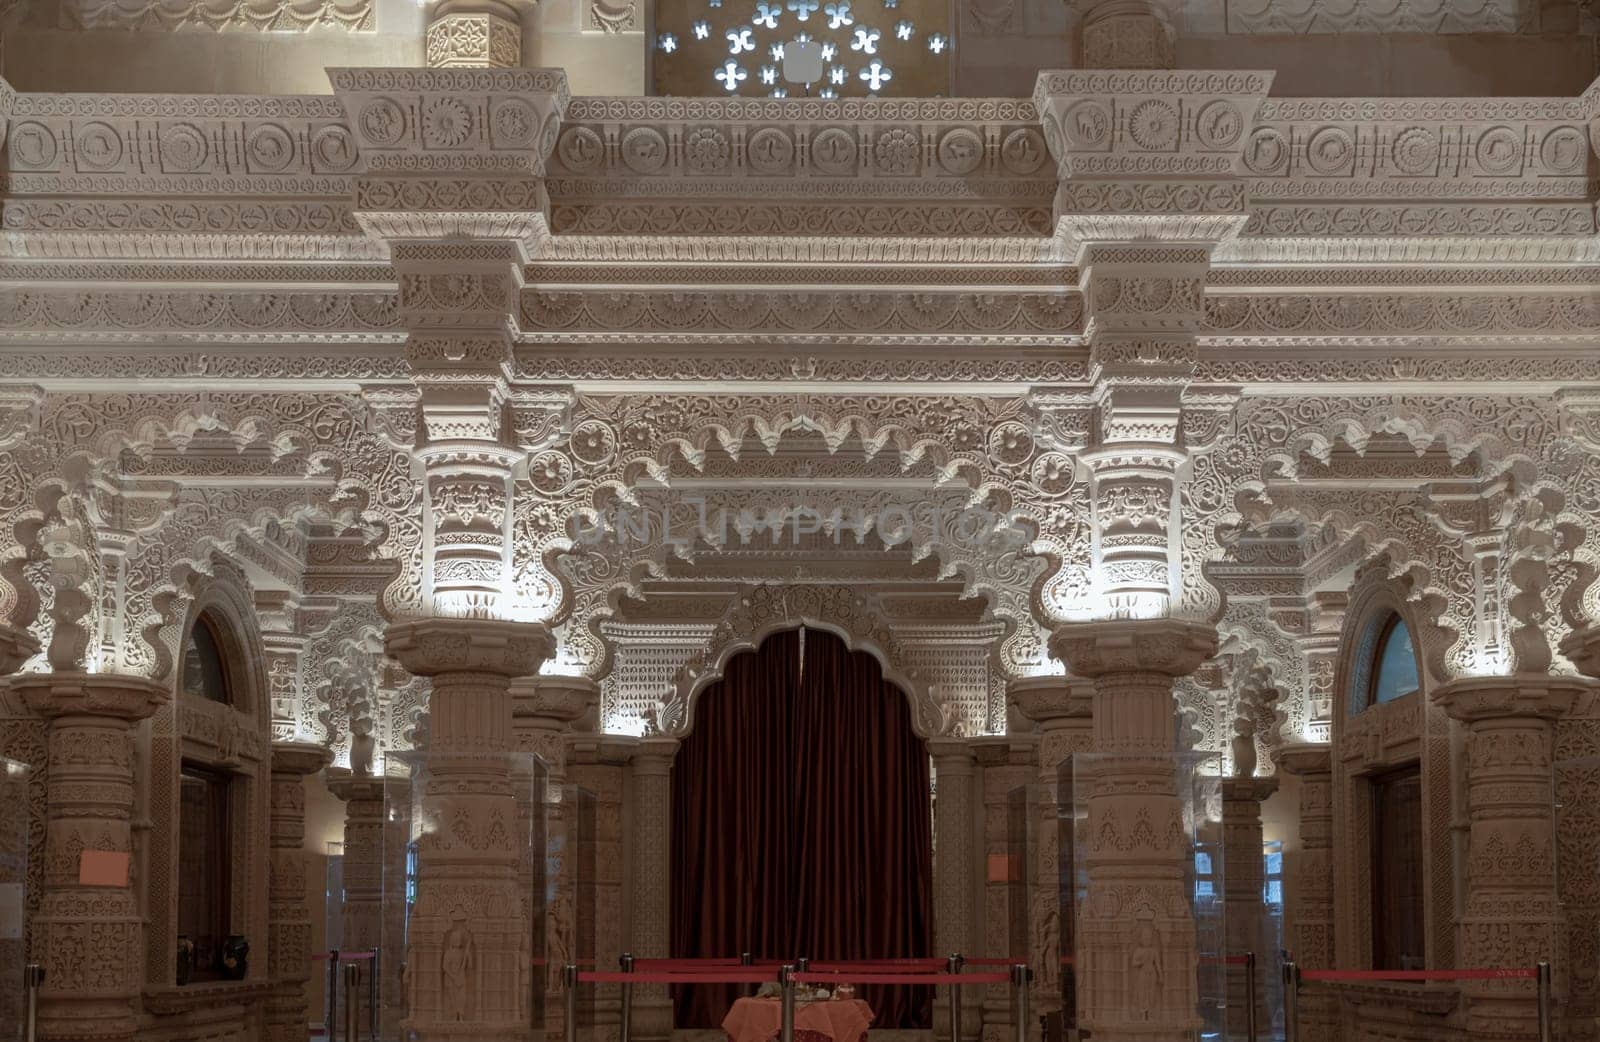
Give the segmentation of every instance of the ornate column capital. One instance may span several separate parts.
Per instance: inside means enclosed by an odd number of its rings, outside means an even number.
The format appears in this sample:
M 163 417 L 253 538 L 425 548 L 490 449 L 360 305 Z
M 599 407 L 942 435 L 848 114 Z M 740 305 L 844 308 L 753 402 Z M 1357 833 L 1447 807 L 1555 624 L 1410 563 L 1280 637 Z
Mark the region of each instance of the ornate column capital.
M 534 674 L 554 651 L 555 641 L 548 627 L 542 623 L 463 618 L 426 618 L 395 624 L 384 633 L 385 650 L 411 674 L 431 677 L 452 673 L 481 673 L 510 679 Z
M 1236 175 L 1243 150 L 1275 74 L 1267 71 L 1047 70 L 1040 72 L 1033 96 L 1061 182 L 1056 197 L 1057 235 L 1073 254 L 1090 244 L 1143 242 L 1206 246 L 1233 238 L 1248 220 L 1244 184 Z M 1152 10 L 1144 0 L 1110 0 L 1086 16 L 1085 39 L 1092 37 L 1096 18 L 1123 21 L 1136 13 L 1129 6 Z
M 1058 676 L 1037 676 L 1013 679 L 1008 686 L 1010 701 L 1025 718 L 1043 724 L 1070 718 L 1089 718 L 1092 714 L 1093 686 L 1087 680 Z
M 277 774 L 303 777 L 325 769 L 331 758 L 331 750 L 323 746 L 307 742 L 284 741 L 271 743 L 271 772 Z
M 559 743 L 562 735 L 576 722 L 586 717 L 599 704 L 599 684 L 587 677 L 550 675 L 524 678 L 511 687 L 514 725 L 517 729 L 552 734 Z
M 0 624 L 0 676 L 12 675 L 27 661 L 37 654 L 40 649 L 39 643 L 28 631 Z
M 677 738 L 656 735 L 643 738 L 638 742 L 631 759 L 632 770 L 635 775 L 662 776 L 667 775 L 681 743 Z
M 1500 718 L 1535 718 L 1552 720 L 1566 713 L 1583 693 L 1600 688 L 1592 679 L 1542 674 L 1517 674 L 1503 677 L 1472 677 L 1455 680 L 1435 690 L 1431 696 L 1452 718 L 1470 723 Z
M 930 757 L 934 760 L 937 770 L 941 772 L 958 773 L 971 773 L 976 763 L 976 753 L 971 743 L 964 738 L 929 738 L 926 743 Z
M 1218 640 L 1215 628 L 1209 624 L 1166 618 L 1113 620 L 1062 624 L 1057 626 L 1050 640 L 1050 651 L 1077 675 L 1093 678 L 1119 673 L 1153 673 L 1175 678 L 1191 673 L 1216 652 Z
M 15 677 L 11 685 L 31 711 L 47 719 L 77 716 L 110 718 L 130 722 L 141 720 L 151 715 L 169 695 L 169 688 L 148 679 L 114 674 L 40 673 Z
M 1585 675 L 1591 677 L 1600 677 L 1600 623 L 1572 633 L 1560 643 L 1560 651 L 1568 659 Z
M 1332 745 L 1320 743 L 1291 743 L 1280 746 L 1273 756 L 1274 761 L 1281 770 L 1299 777 L 1332 776 Z
M 1221 780 L 1221 792 L 1225 802 L 1252 802 L 1258 804 L 1262 803 L 1277 791 L 1280 783 L 1278 778 L 1271 776 L 1257 777 L 1226 777 Z

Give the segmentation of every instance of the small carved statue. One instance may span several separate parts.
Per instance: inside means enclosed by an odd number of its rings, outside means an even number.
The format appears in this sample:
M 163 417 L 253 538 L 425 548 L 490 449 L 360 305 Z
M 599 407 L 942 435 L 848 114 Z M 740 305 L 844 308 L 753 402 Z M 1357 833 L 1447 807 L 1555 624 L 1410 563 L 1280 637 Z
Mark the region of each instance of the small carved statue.
M 1231 740 L 1233 771 L 1234 777 L 1247 778 L 1255 776 L 1258 761 L 1256 749 L 1253 722 L 1246 718 L 1239 718 L 1234 721 L 1235 736 Z
M 1152 1010 L 1160 1006 L 1164 978 L 1159 937 L 1150 913 L 1145 911 L 1135 925 L 1130 954 L 1131 998 L 1134 1006 L 1141 1010 L 1145 1019 L 1149 1019 Z
M 359 702 L 354 705 L 350 726 L 351 730 L 350 770 L 353 776 L 371 776 L 375 749 L 375 741 L 372 735 L 374 723 L 367 706 L 365 702 Z
M 463 922 L 457 919 L 445 933 L 441 964 L 442 990 L 447 1020 L 464 1021 L 472 1018 L 471 984 L 474 960 L 472 935 Z
M 1039 966 L 1039 990 L 1046 994 L 1053 994 L 1059 990 L 1058 973 L 1062 954 L 1059 950 L 1059 920 L 1057 907 L 1051 902 L 1035 920 L 1034 965 Z

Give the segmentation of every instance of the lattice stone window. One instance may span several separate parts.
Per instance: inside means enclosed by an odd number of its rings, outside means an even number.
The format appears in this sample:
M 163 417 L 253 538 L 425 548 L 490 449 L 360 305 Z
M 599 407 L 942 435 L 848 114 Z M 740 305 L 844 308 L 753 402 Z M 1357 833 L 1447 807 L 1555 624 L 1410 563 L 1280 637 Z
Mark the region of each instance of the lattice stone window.
M 870 96 L 932 97 L 949 93 L 952 44 L 949 7 L 934 0 L 671 0 L 658 8 L 652 58 L 655 94 L 686 96 L 848 97 Z M 810 42 L 821 45 L 822 79 L 807 85 L 784 80 L 784 53 L 791 45 Z

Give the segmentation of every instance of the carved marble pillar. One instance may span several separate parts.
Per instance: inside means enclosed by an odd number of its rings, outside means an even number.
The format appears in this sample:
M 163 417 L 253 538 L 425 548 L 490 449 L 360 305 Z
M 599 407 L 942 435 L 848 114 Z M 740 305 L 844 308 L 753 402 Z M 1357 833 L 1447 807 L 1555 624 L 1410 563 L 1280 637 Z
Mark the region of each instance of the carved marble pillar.
M 1292 931 L 1288 947 L 1301 969 L 1334 969 L 1333 785 L 1331 745 L 1299 743 L 1284 745 L 1274 755 L 1280 769 L 1299 778 L 1299 849 L 1290 863 L 1293 873 L 1286 873 Z M 1335 1036 L 1337 1012 L 1333 995 L 1325 989 L 1308 989 L 1301 995 L 1300 1020 L 1304 1042 L 1327 1042 Z
M 523 918 L 518 864 L 523 851 L 517 831 L 518 813 L 511 783 L 511 679 L 534 674 L 553 649 L 553 639 L 545 625 L 484 619 L 433 618 L 395 624 L 385 634 L 386 650 L 414 675 L 432 677 L 429 744 L 426 755 L 429 778 L 423 798 L 424 825 L 418 841 L 417 898 L 408 940 L 407 983 L 409 1017 L 404 1026 L 424 1042 L 522 1042 L 530 1036 L 529 988 L 525 987 L 530 926 Z
M 1433 692 L 1433 697 L 1453 719 L 1466 723 L 1467 803 L 1470 826 L 1464 909 L 1460 922 L 1463 965 L 1475 967 L 1525 967 L 1547 958 L 1557 970 L 1556 995 L 1565 993 L 1564 939 L 1556 873 L 1553 761 L 1555 722 L 1594 682 L 1582 678 L 1530 675 L 1458 679 Z M 1475 1035 L 1499 1038 L 1534 1038 L 1538 1032 L 1532 981 L 1464 981 L 1468 1030 Z
M 29 710 L 48 721 L 47 829 L 40 909 L 34 923 L 34 954 L 47 973 L 40 992 L 39 1037 L 46 1042 L 133 1040 L 137 1027 L 134 1005 L 144 979 L 144 927 L 130 878 L 123 878 L 132 852 L 130 822 L 134 799 L 134 725 L 171 697 L 170 689 L 145 679 L 109 674 L 49 673 L 18 676 L 10 682 Z M 107 873 L 96 883 L 79 882 L 83 866 Z
M 429 8 L 425 36 L 425 53 L 427 66 L 441 68 L 511 68 L 521 65 L 522 35 L 520 6 L 503 0 L 444 0 Z
M 342 880 L 344 898 L 338 948 L 350 951 L 381 949 L 383 939 L 384 853 L 384 828 L 385 808 L 384 781 L 381 777 L 355 776 L 347 769 L 328 767 L 324 776 L 328 790 L 346 805 L 343 839 Z
M 1279 788 L 1275 777 L 1233 777 L 1222 780 L 1224 892 L 1226 912 L 1226 943 L 1228 956 L 1254 952 L 1257 960 L 1256 1024 L 1263 1034 L 1272 1021 L 1268 1001 L 1268 975 L 1275 963 L 1264 902 L 1264 868 L 1261 804 Z M 1241 1039 L 1247 1038 L 1248 972 L 1244 965 L 1227 966 L 1228 1035 Z
M 934 810 L 934 899 L 935 953 L 976 952 L 973 916 L 976 895 L 975 810 L 974 803 L 975 761 L 973 747 L 963 738 L 939 738 L 927 741 L 934 768 L 935 803 Z M 934 1038 L 942 1040 L 975 1038 L 981 1027 L 981 1012 L 976 1003 L 963 1002 L 960 1030 L 953 1036 L 942 989 L 933 1014 Z
M 970 742 L 982 772 L 983 836 L 986 870 L 983 882 L 984 910 L 984 936 L 979 953 L 991 957 L 1029 957 L 1032 938 L 1034 845 L 1037 841 L 1037 741 L 1027 734 L 978 737 Z M 989 985 L 980 992 L 968 987 L 963 996 L 963 1005 L 981 996 L 981 1038 L 986 1042 L 1011 1042 L 1015 1038 L 1010 985 Z
M 573 722 L 585 716 L 599 700 L 598 684 L 584 677 L 544 676 L 513 684 L 513 725 L 520 749 L 538 755 L 546 768 L 546 787 L 542 797 L 546 848 L 553 856 L 546 857 L 545 892 L 551 897 L 547 907 L 541 908 L 545 965 L 545 1031 L 548 1038 L 560 1038 L 564 1030 L 564 1005 L 560 1002 L 561 970 L 571 952 L 571 939 L 575 934 L 575 866 L 569 850 L 569 812 L 563 797 L 568 781 L 567 756 L 568 732 Z
M 268 974 L 273 988 L 265 1004 L 265 1037 L 268 1042 L 304 1042 L 308 1015 L 306 998 L 312 921 L 306 898 L 307 879 L 304 848 L 305 818 L 305 777 L 324 768 L 330 758 L 328 749 L 310 743 L 280 742 L 272 746 L 269 816 L 270 860 L 268 899 Z
M 670 955 L 670 826 L 671 794 L 670 770 L 679 744 L 677 739 L 657 736 L 641 740 L 629 765 L 632 790 L 632 852 L 630 950 L 638 957 L 666 957 Z M 672 1002 L 665 986 L 647 986 L 634 989 L 632 1029 L 635 1037 L 646 1040 L 667 1039 L 673 1027 Z
M 1009 690 L 1011 700 L 1024 717 L 1038 722 L 1040 730 L 1038 761 L 1038 826 L 1036 840 L 1036 880 L 1029 956 L 1034 972 L 1033 1007 L 1042 1017 L 1064 1009 L 1062 955 L 1072 956 L 1072 907 L 1061 907 L 1062 888 L 1070 888 L 1073 871 L 1071 841 L 1072 793 L 1063 789 L 1064 780 L 1070 788 L 1071 758 L 1075 753 L 1092 751 L 1092 683 L 1063 677 L 1035 677 L 1013 681 Z M 1076 1009 L 1065 1011 L 1074 1018 Z
M 1096 69 L 1172 69 L 1175 64 L 1175 33 L 1165 0 L 1089 0 L 1078 5 L 1083 13 L 1080 28 L 1080 67 Z
M 1306 713 L 1311 739 L 1318 741 L 1331 741 L 1335 676 L 1341 648 L 1342 630 L 1349 596 L 1342 592 L 1314 592 L 1308 599 L 1305 631 L 1296 637 L 1305 661 Z
M 1078 962 L 1079 1024 L 1101 1042 L 1166 1042 L 1193 1035 L 1200 1025 L 1197 1006 L 1197 937 L 1187 878 L 1192 852 L 1177 782 L 1174 679 L 1191 672 L 1216 652 L 1217 638 L 1211 627 L 1167 618 L 1076 623 L 1056 627 L 1050 649 L 1075 674 L 1094 681 L 1093 727 L 1095 751 L 1106 756 L 1097 763 L 1088 806 L 1087 896 L 1079 921 Z
M 553 917 L 556 925 L 571 918 L 574 930 L 551 949 L 550 960 L 562 965 L 574 958 L 592 958 L 598 967 L 616 967 L 619 954 L 630 946 L 624 914 L 627 861 L 625 802 L 627 766 L 639 741 L 633 737 L 586 732 L 570 734 L 567 741 L 568 775 L 564 812 L 568 843 L 561 871 L 572 876 L 573 908 Z M 620 1019 L 620 993 L 616 984 L 602 984 L 592 988 L 594 1032 L 599 1039 L 613 1036 Z M 555 1009 L 546 1024 L 558 1022 L 562 1011 Z

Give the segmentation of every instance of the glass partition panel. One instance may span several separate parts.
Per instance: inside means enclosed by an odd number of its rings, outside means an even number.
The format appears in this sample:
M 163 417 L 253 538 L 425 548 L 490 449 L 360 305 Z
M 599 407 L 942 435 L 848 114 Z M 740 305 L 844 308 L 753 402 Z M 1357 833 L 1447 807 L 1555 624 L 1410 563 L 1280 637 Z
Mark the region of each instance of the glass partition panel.
M 407 968 L 407 940 L 416 897 L 418 812 L 426 776 L 417 752 L 388 752 L 385 757 L 384 804 L 382 835 L 382 904 L 379 946 L 379 1028 L 383 1042 L 394 1042 L 404 1037 L 402 1025 L 409 1011 L 405 988 Z
M 13 810 L 0 817 L 0 983 L 0 1042 L 18 1042 L 23 1038 L 25 1007 L 23 984 L 27 956 L 25 948 L 28 859 L 28 766 L 0 757 L 0 805 Z
M 1182 828 L 1190 853 L 1185 863 L 1184 891 L 1195 919 L 1196 965 L 1181 970 L 1194 974 L 1201 1039 L 1222 1039 L 1226 1030 L 1226 998 L 1224 866 L 1222 847 L 1220 758 L 1212 753 L 1174 753 L 1171 759 L 1173 787 L 1182 808 Z M 1063 994 L 1069 1001 L 1067 1019 L 1069 1028 L 1081 1029 L 1086 1012 L 1083 991 L 1077 987 L 1077 974 L 1083 964 L 1078 950 L 1084 931 L 1083 912 L 1088 891 L 1091 844 L 1089 808 L 1097 774 L 1115 767 L 1122 758 L 1116 754 L 1078 753 L 1062 766 L 1057 792 L 1061 850 L 1062 953 L 1064 961 Z
M 1033 842 L 1034 826 L 1033 804 L 1029 788 L 1020 786 L 1007 793 L 1007 846 L 1005 880 L 1008 940 L 1007 950 L 999 954 L 1031 962 L 1032 945 L 1031 893 L 1034 877 L 1035 850 Z

